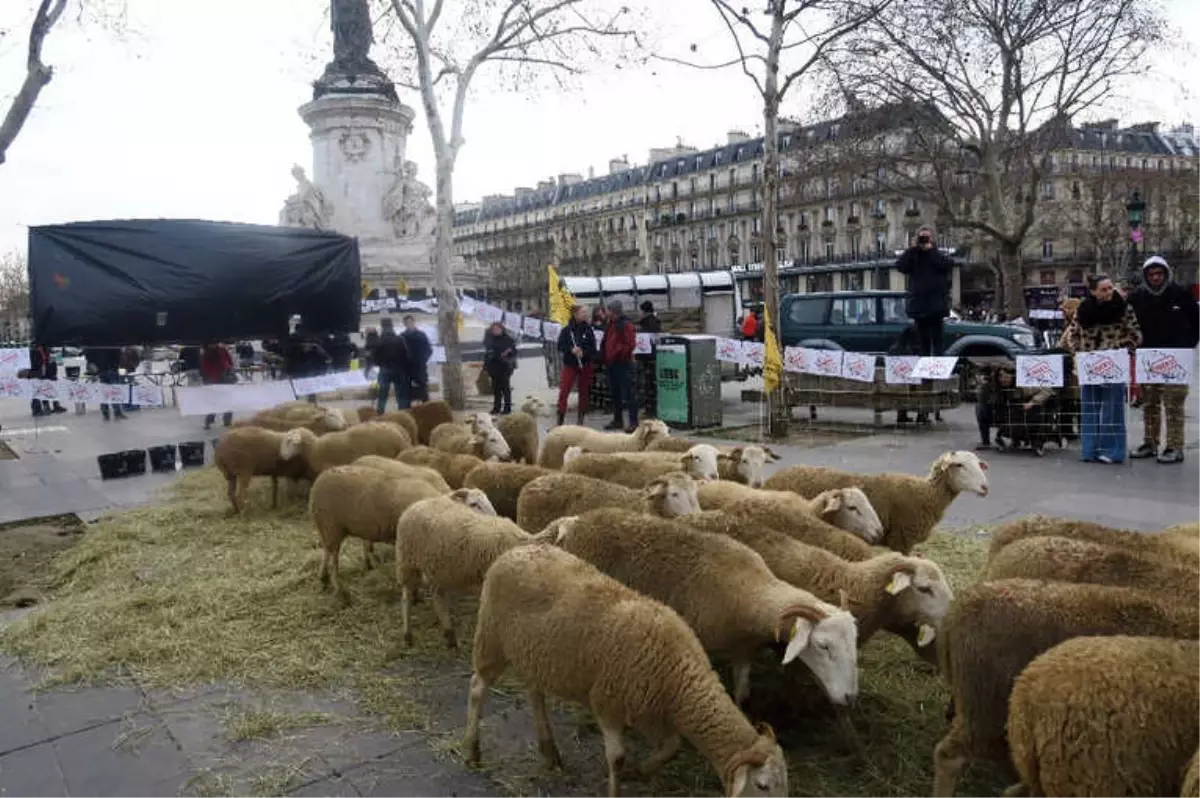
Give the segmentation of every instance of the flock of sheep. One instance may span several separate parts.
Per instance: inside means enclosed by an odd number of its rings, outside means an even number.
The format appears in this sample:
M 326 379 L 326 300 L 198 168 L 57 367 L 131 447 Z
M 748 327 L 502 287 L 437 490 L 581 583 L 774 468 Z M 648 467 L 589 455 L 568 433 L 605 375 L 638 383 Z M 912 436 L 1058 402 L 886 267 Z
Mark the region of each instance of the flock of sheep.
M 361 539 L 367 569 L 376 565 L 374 543 L 394 544 L 405 643 L 412 644 L 411 610 L 424 586 L 448 646 L 457 645 L 448 596 L 479 594 L 464 752 L 471 763 L 481 758 L 480 720 L 489 686 L 511 667 L 527 686 L 539 748 L 547 763 L 561 765 L 544 703 L 547 693 L 591 708 L 603 736 L 612 796 L 625 769 L 624 730 L 632 726 L 656 745 L 636 772 L 649 776 L 674 754 L 685 737 L 710 762 L 728 795 L 787 795 L 788 765 L 771 727 L 751 724 L 741 709 L 751 689 L 753 658 L 772 646 L 785 665 L 808 668 L 833 705 L 844 708 L 858 694 L 857 647 L 881 630 L 904 638 L 918 656 L 939 666 L 952 694 L 950 730 L 934 750 L 935 795 L 952 795 L 965 764 L 976 759 L 1010 760 L 1020 778 L 1009 795 L 1197 795 L 1198 704 L 1200 700 L 1200 527 L 1193 523 L 1149 535 L 1034 515 L 996 530 L 983 579 L 954 595 L 938 563 L 909 553 L 931 533 L 957 494 L 988 495 L 987 465 L 971 452 L 943 453 L 924 478 L 900 473 L 863 475 L 804 465 L 767 473 L 772 451 L 751 445 L 727 449 L 672 437 L 662 421 L 646 420 L 628 435 L 564 424 L 539 437 L 540 400 L 529 398 L 519 413 L 495 419 L 482 412 L 457 421 L 447 404 L 433 401 L 378 417 L 367 407 L 354 413 L 292 401 L 237 424 L 218 442 L 215 458 L 235 513 L 245 509 L 247 485 L 254 476 L 271 476 L 276 506 L 279 478 L 311 484 L 307 504 L 325 554 L 319 579 L 348 601 L 339 579 L 339 552 L 347 536 Z M 732 663 L 732 695 L 721 685 L 709 657 Z

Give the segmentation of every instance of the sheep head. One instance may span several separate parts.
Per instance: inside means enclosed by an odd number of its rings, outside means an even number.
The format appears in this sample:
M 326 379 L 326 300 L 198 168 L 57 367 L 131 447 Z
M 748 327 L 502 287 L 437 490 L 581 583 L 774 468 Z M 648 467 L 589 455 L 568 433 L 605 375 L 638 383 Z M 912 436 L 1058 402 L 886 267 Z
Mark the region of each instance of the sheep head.
M 718 451 L 714 446 L 707 444 L 697 444 L 680 456 L 680 463 L 684 472 L 695 479 L 705 482 L 719 479 L 718 462 L 719 455 Z
M 788 796 L 788 773 L 786 759 L 771 727 L 764 722 L 755 727 L 759 735 L 750 748 L 736 753 L 722 769 L 722 780 L 727 796 Z
M 524 400 L 520 408 L 521 411 L 527 413 L 535 418 L 545 415 L 547 408 L 546 403 L 538 397 L 533 395 L 527 395 Z
M 922 558 L 897 555 L 884 555 L 883 560 L 890 561 L 882 575 L 886 582 L 882 589 L 887 594 L 892 597 L 890 617 L 886 627 L 893 631 L 900 631 L 916 627 L 918 631 L 918 647 L 924 647 L 933 641 L 942 624 L 953 597 L 952 591 L 940 567 L 932 561 Z
M 468 508 L 483 515 L 496 516 L 497 514 L 491 502 L 483 491 L 472 488 L 461 488 L 451 492 L 448 496 L 451 500 L 464 505 Z
M 477 435 L 483 431 L 494 428 L 494 422 L 491 414 L 484 412 L 479 412 L 468 415 L 465 422 L 472 433 Z
M 317 437 L 310 429 L 299 427 L 284 433 L 280 442 L 279 457 L 284 460 L 291 460 L 306 450 Z
M 579 446 L 569 446 L 564 453 L 563 458 L 563 463 L 564 465 L 576 459 L 587 451 Z
M 856 487 L 832 489 L 819 494 L 811 500 L 810 505 L 819 518 L 870 543 L 877 543 L 883 536 L 883 525 L 870 501 L 862 490 Z
M 943 484 L 955 495 L 965 492 L 973 493 L 985 498 L 989 493 L 988 464 L 972 452 L 960 450 L 943 454 L 933 463 L 929 477 L 930 482 Z
M 555 545 L 560 544 L 564 537 L 570 533 L 578 519 L 578 516 L 566 516 L 556 519 L 551 522 L 540 532 L 536 534 L 533 538 L 535 542 L 553 544 Z
M 493 426 L 477 431 L 472 438 L 472 445 L 476 453 L 484 460 L 512 461 L 512 453 L 508 443 L 499 430 Z
M 679 472 L 674 472 L 659 477 L 649 482 L 641 493 L 647 511 L 665 518 L 671 518 L 700 512 L 697 483 L 689 475 Z
M 752 446 L 736 447 L 727 454 L 720 455 L 721 460 L 731 465 L 737 477 L 736 481 L 754 488 L 761 488 L 765 481 L 765 465 L 773 457 L 765 447 Z
M 776 639 L 781 638 L 783 630 L 790 627 L 789 639 L 782 661 L 784 666 L 799 658 L 811 671 L 834 705 L 846 705 L 856 697 L 858 686 L 857 659 L 857 622 L 851 613 L 812 598 L 810 601 L 786 607 L 779 616 L 776 627 Z
M 319 417 L 327 428 L 334 431 L 340 431 L 346 429 L 347 425 L 345 417 L 339 410 L 332 408 L 322 408 Z
M 641 421 L 632 434 L 633 438 L 637 443 L 640 449 L 645 450 L 648 445 L 655 440 L 669 437 L 670 431 L 665 422 L 658 419 L 648 419 Z

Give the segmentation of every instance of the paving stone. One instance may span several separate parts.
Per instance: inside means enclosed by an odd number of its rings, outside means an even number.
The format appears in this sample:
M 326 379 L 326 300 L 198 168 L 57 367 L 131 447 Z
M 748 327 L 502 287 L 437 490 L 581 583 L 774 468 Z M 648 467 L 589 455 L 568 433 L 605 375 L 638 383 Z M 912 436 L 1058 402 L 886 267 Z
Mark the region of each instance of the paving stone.
M 44 740 L 51 736 L 42 717 L 35 711 L 33 698 L 29 693 L 27 684 L 16 669 L 10 665 L 6 667 L 0 667 L 0 753 L 12 751 Z M 0 787 L 4 781 L 0 778 Z
M 164 786 L 184 783 L 192 771 L 191 764 L 167 731 L 166 725 L 155 716 L 143 715 L 127 721 L 116 722 L 56 739 L 53 744 L 71 795 L 108 796 L 152 796 L 163 794 Z
M 51 735 L 61 735 L 97 725 L 121 720 L 144 710 L 146 706 L 140 691 L 133 687 L 97 686 L 99 687 L 59 688 L 32 695 L 31 700 L 33 708 Z
M 65 779 L 52 744 L 43 744 L 0 756 L 0 795 L 11 796 L 70 796 Z

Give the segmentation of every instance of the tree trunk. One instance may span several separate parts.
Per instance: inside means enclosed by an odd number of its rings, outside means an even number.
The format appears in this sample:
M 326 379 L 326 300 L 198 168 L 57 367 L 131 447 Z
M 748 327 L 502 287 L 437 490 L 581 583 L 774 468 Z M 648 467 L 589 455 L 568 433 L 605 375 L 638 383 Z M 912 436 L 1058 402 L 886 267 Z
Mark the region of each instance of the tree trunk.
M 440 340 L 445 349 L 445 362 L 442 367 L 442 395 L 452 408 L 459 410 L 463 409 L 465 400 L 462 378 L 462 363 L 457 322 L 458 304 L 453 281 L 452 264 L 452 235 L 454 216 L 452 189 L 452 165 L 448 157 L 439 153 L 436 158 L 436 190 L 437 224 L 433 257 L 433 273 L 435 293 L 438 303 L 438 327 Z
M 999 258 L 1004 292 L 1004 310 L 1009 320 L 1026 317 L 1025 287 L 1020 248 L 1002 243 Z
M 777 127 L 780 98 L 778 92 L 779 63 L 783 37 L 783 3 L 779 2 L 772 5 L 772 26 L 768 47 L 763 97 L 764 101 L 764 138 L 762 223 L 761 240 L 763 248 L 763 291 L 764 307 L 770 316 L 775 343 L 780 344 L 778 255 L 776 248 L 776 230 L 778 221 L 777 190 L 779 179 L 779 160 Z M 786 435 L 789 417 L 782 374 L 779 387 L 767 395 L 767 435 L 775 439 Z

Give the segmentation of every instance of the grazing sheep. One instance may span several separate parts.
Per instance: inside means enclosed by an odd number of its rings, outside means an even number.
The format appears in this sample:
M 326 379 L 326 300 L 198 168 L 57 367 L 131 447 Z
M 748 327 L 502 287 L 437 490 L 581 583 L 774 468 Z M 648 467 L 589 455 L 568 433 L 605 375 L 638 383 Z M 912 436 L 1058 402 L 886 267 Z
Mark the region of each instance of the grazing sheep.
M 984 758 L 1005 762 L 1008 753 L 1005 731 L 1008 701 L 1013 681 L 1033 659 L 1064 640 L 1082 636 L 1139 635 L 1196 639 L 1200 628 L 1200 612 L 1196 606 L 1174 601 L 1162 601 L 1155 593 L 1122 587 L 1015 579 L 976 583 L 962 590 L 952 603 L 937 640 L 942 672 L 949 685 L 955 713 L 949 730 L 934 750 L 934 796 L 952 796 L 963 768 L 971 759 Z
M 989 560 L 983 578 L 989 580 L 1015 578 L 1054 580 L 1067 582 L 1103 584 L 1160 591 L 1166 596 L 1193 603 L 1200 603 L 1200 581 L 1195 568 L 1179 564 L 1118 545 L 1109 545 L 1065 537 L 1040 536 L 1015 540 L 995 553 Z
M 441 474 L 451 489 L 463 488 L 463 481 L 468 473 L 484 461 L 474 455 L 458 454 L 454 455 L 424 446 L 415 446 L 401 453 L 395 458 L 400 462 L 432 468 Z
M 414 445 L 418 444 L 419 438 L 419 431 L 417 423 L 411 412 L 405 410 L 387 411 L 376 419 L 376 420 L 397 424 L 403 427 Z
M 720 511 L 713 511 L 681 516 L 679 522 L 702 531 L 726 535 L 757 551 L 777 577 L 830 603 L 846 600 L 846 608 L 856 617 L 859 645 L 866 643 L 880 628 L 903 636 L 916 633 L 918 647 L 924 647 L 933 641 L 949 607 L 952 591 L 940 567 L 930 560 L 889 552 L 858 562 L 846 561 L 822 548 L 809 545 L 750 519 Z
M 494 424 L 510 446 L 513 462 L 523 462 L 529 465 L 536 465 L 538 461 L 539 441 L 540 436 L 536 414 L 527 412 L 523 409 L 517 412 L 502 416 Z M 526 405 L 530 406 L 530 399 L 526 399 Z
M 1200 798 L 1200 748 L 1195 752 L 1188 764 L 1182 779 L 1182 784 L 1180 792 L 1181 798 Z
M 437 490 L 424 481 L 398 479 L 378 469 L 351 465 L 340 465 L 323 470 L 314 482 L 309 499 L 309 509 L 324 550 L 324 558 L 320 571 L 321 584 L 328 585 L 331 579 L 335 590 L 343 599 L 347 598 L 339 582 L 339 554 L 344 538 L 351 536 L 364 540 L 364 557 L 368 570 L 373 564 L 373 542 L 395 542 L 397 523 L 404 511 L 415 502 L 441 496 Z
M 743 497 L 726 504 L 717 504 L 714 508 L 734 514 L 744 514 L 806 543 L 826 548 L 844 559 L 857 561 L 875 555 L 869 543 L 880 538 L 883 527 L 864 491 L 857 488 L 836 488 L 824 492 L 810 500 L 785 491 L 747 489 Z
M 642 420 L 633 433 L 600 432 L 584 426 L 570 425 L 558 426 L 547 433 L 541 453 L 539 466 L 556 469 L 561 468 L 565 451 L 570 446 L 578 446 L 587 451 L 601 453 L 642 451 L 654 440 L 668 437 L 670 432 L 665 423 L 656 419 Z
M 517 505 L 517 522 L 525 530 L 535 534 L 557 519 L 602 507 L 622 507 L 642 510 L 650 514 L 668 518 L 699 511 L 695 481 L 683 474 L 669 474 L 653 481 L 640 491 L 578 474 L 553 473 L 538 478 L 527 484 L 520 494 Z
M 1009 701 L 1008 741 L 1021 784 L 1007 792 L 1044 796 L 1166 796 L 1182 794 L 1184 776 L 1198 745 L 1197 707 L 1200 702 L 1200 645 L 1196 641 L 1149 637 L 1079 637 L 1061 643 L 1033 660 L 1016 679 Z
M 360 422 L 375 420 L 380 416 L 374 406 L 366 405 L 357 407 L 356 412 Z
M 515 546 L 530 542 L 531 536 L 507 519 L 499 517 L 483 492 L 475 489 L 459 489 L 445 496 L 414 504 L 400 519 L 394 530 L 396 545 L 396 579 L 402 590 L 402 626 L 404 643 L 410 647 L 413 641 L 410 624 L 412 598 L 423 580 L 429 588 L 432 603 L 448 646 L 453 648 L 457 645 L 453 622 L 446 600 L 447 593 L 459 594 L 478 590 L 491 563 L 503 552 Z
M 248 419 L 239 419 L 232 424 L 232 428 L 259 427 L 278 432 L 285 432 L 302 427 L 308 429 L 318 436 L 331 432 L 344 430 L 347 426 L 345 416 L 334 409 L 321 407 L 304 402 L 304 407 L 281 406 L 260 411 Z
M 716 480 L 718 476 L 718 453 L 715 447 L 707 444 L 698 444 L 682 454 L 660 452 L 656 453 L 641 452 L 633 453 L 591 453 L 583 452 L 576 454 L 578 447 L 569 447 L 564 456 L 562 472 L 581 474 L 639 490 L 654 479 L 669 473 L 684 473 L 695 479 L 703 481 Z
M 247 426 L 230 429 L 221 437 L 214 450 L 214 463 L 226 480 L 228 497 L 234 514 L 239 513 L 246 505 L 247 492 L 253 476 L 270 476 L 272 483 L 271 509 L 278 508 L 278 479 L 282 477 L 294 481 L 308 478 L 305 464 L 299 460 L 289 460 L 281 457 L 281 445 L 285 434 L 256 426 Z
M 915 545 L 926 540 L 953 500 L 962 492 L 970 492 L 985 497 L 988 493 L 987 464 L 971 452 L 957 451 L 943 454 L 933 462 L 928 478 L 898 473 L 858 474 L 811 466 L 796 466 L 780 470 L 766 481 L 765 488 L 792 491 L 808 499 L 831 488 L 858 487 L 864 491 L 883 524 L 884 536 L 880 544 L 907 555 Z
M 735 702 L 741 705 L 749 694 L 750 663 L 757 650 L 779 639 L 782 631 L 791 629 L 783 665 L 799 658 L 813 673 L 834 705 L 846 705 L 857 693 L 856 623 L 852 615 L 775 576 L 761 556 L 749 547 L 727 536 L 702 532 L 678 522 L 617 508 L 603 508 L 559 521 L 553 543 L 588 562 L 624 584 L 673 608 L 693 629 L 709 654 L 727 654 L 733 662 Z
M 1194 535 L 1190 534 L 1192 525 L 1181 525 L 1159 534 L 1149 534 L 1137 531 L 1119 529 L 1090 522 L 1033 515 L 1009 522 L 994 530 L 989 549 L 989 561 L 1003 548 L 1019 539 L 1050 536 L 1071 538 L 1100 544 L 1120 546 L 1173 563 L 1200 569 Z
M 516 521 L 518 500 L 522 490 L 527 484 L 540 477 L 555 473 L 535 465 L 526 465 L 514 463 L 484 463 L 471 470 L 463 482 L 463 487 L 479 489 L 487 495 L 498 515 Z
M 368 454 L 353 461 L 352 465 L 373 468 L 387 473 L 398 479 L 416 479 L 426 482 L 443 494 L 448 493 L 452 490 L 441 474 L 432 468 L 404 463 L 397 460 Z
M 508 444 L 498 429 L 493 426 L 479 425 L 474 433 L 463 424 L 451 423 L 441 425 L 433 430 L 430 436 L 431 447 L 452 454 L 471 454 L 483 460 L 496 460 L 507 461 L 511 459 L 511 451 Z
M 546 415 L 548 408 L 547 404 L 539 397 L 528 393 L 523 400 L 519 410 L 532 416 L 536 419 Z
M 414 442 L 429 446 L 431 431 L 441 424 L 454 421 L 453 411 L 448 403 L 444 399 L 416 404 L 406 410 L 413 418 L 416 424 L 418 432 L 417 438 Z
M 462 746 L 468 763 L 478 764 L 481 758 L 480 722 L 488 689 L 511 665 L 527 687 L 539 749 L 548 766 L 562 766 L 544 703 L 548 694 L 589 706 L 603 733 L 608 771 L 608 796 L 619 795 L 619 779 L 625 766 L 624 730 L 628 725 L 649 735 L 656 748 L 637 770 L 645 777 L 657 772 L 677 751 L 682 736 L 692 743 L 720 776 L 725 795 L 788 795 L 787 764 L 769 726 L 754 727 L 729 699 L 694 633 L 675 611 L 628 588 L 579 559 L 550 546 L 535 545 L 516 548 L 498 557 L 484 579 L 476 626 L 467 724 Z
M 279 454 L 285 460 L 297 458 L 305 464 L 308 473 L 314 478 L 326 469 L 338 465 L 348 465 L 359 457 L 370 454 L 392 458 L 412 445 L 405 431 L 397 425 L 384 422 L 365 422 L 339 432 L 334 432 L 318 437 L 306 428 L 293 429 L 284 434 L 280 444 Z
M 703 510 L 719 510 L 743 500 L 757 498 L 765 490 L 730 480 L 719 480 L 701 485 L 699 491 L 699 500 Z M 770 495 L 794 495 L 781 491 L 766 491 Z

